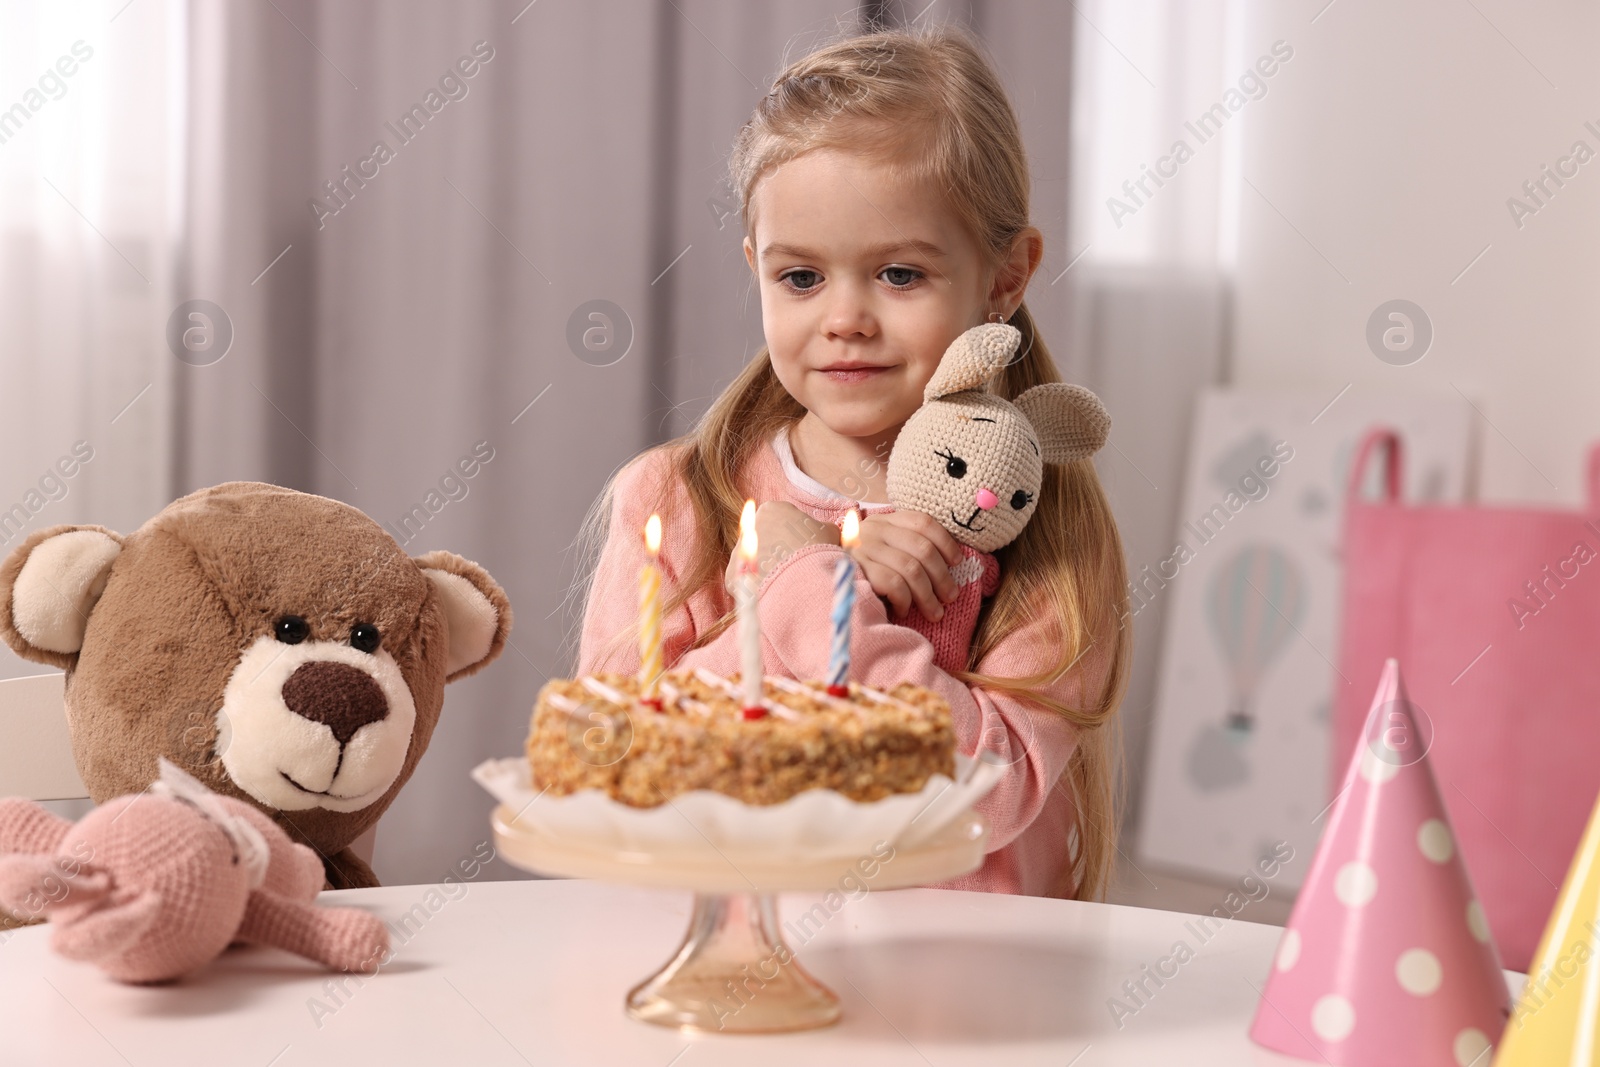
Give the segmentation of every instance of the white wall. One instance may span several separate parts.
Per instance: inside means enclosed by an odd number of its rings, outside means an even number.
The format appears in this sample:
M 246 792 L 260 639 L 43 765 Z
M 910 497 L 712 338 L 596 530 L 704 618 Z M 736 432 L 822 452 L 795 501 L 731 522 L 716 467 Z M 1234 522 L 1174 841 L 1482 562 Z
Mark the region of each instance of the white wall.
M 1242 174 L 1260 193 L 1245 185 L 1240 204 L 1232 364 L 1238 384 L 1318 386 L 1331 398 L 1349 382 L 1355 391 L 1411 388 L 1459 389 L 1477 405 L 1482 500 L 1579 503 L 1584 448 L 1600 436 L 1600 367 L 1593 341 L 1600 276 L 1600 138 L 1582 124 L 1600 119 L 1592 50 L 1600 30 L 1600 10 L 1569 0 L 1532 5 L 1486 0 L 1465 4 L 1403 3 L 1339 0 L 1310 23 L 1324 0 L 1294 6 L 1252 1 L 1242 34 L 1251 57 L 1281 37 L 1296 53 L 1243 117 Z M 1432 349 L 1416 364 L 1392 367 L 1375 358 L 1363 339 L 1367 318 L 1377 305 L 1392 298 L 1409 298 L 1426 310 L 1436 331 Z M 1518 228 L 1505 203 L 1580 140 L 1598 154 Z
M 1309 389 L 1344 402 L 1365 392 L 1435 390 L 1476 405 L 1473 490 L 1481 501 L 1579 504 L 1585 447 L 1600 434 L 1594 414 L 1600 364 L 1588 348 L 1600 212 L 1600 133 L 1600 104 L 1590 52 L 1600 14 L 1573 2 L 1514 5 L 1505 0 L 1455 4 L 1361 0 L 1079 0 L 1073 25 L 1072 172 L 1068 252 L 1084 259 L 1054 288 L 1070 290 L 1073 309 L 1059 353 L 1067 373 L 1101 391 L 1114 415 L 1113 445 L 1100 460 L 1134 570 L 1168 542 L 1174 525 L 1193 394 L 1205 381 Z M 1129 829 L 1139 821 L 1164 612 L 1158 604 L 1135 631 L 1135 672 L 1123 710 L 1130 772 Z M 1433 344 L 1421 361 L 1399 367 L 1379 360 L 1366 344 L 1367 319 L 1380 304 L 1398 297 L 1419 303 L 1434 326 Z M 1280 40 L 1293 56 L 1273 61 L 1262 92 L 1230 115 L 1221 132 L 1203 144 L 1186 128 Z M 1518 228 L 1506 202 L 1581 139 L 1598 154 Z M 1197 148 L 1192 159 L 1117 225 L 1106 203 L 1183 137 Z

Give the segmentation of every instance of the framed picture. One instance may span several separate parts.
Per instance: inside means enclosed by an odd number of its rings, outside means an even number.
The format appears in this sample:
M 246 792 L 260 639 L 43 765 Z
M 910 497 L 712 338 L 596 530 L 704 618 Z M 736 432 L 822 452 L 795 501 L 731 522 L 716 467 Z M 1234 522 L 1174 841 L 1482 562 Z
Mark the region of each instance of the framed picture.
M 1234 881 L 1287 841 L 1296 853 L 1276 884 L 1297 888 L 1319 836 L 1330 791 L 1330 712 L 1338 676 L 1341 507 L 1354 450 L 1368 427 L 1382 423 L 1398 428 L 1407 446 L 1404 497 L 1412 501 L 1459 502 L 1465 490 L 1472 409 L 1455 394 L 1399 394 L 1351 387 L 1337 398 L 1300 392 L 1210 388 L 1199 398 L 1178 526 L 1170 553 L 1152 561 L 1130 560 L 1130 610 L 1135 614 L 1168 597 L 1138 842 L 1143 860 Z

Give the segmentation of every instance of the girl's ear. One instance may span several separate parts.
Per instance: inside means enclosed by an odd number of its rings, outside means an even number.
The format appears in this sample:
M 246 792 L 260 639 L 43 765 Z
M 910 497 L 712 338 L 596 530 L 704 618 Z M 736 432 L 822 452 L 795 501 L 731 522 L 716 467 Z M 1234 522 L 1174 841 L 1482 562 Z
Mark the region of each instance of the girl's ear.
M 1103 446 L 1108 437 L 1111 419 L 1103 403 L 1093 392 L 1082 386 L 1063 383 L 1047 383 L 1026 390 L 1011 402 L 1025 414 L 1038 434 L 1044 461 L 1059 464 L 1091 456 Z
M 505 646 L 512 623 L 512 611 L 506 594 L 484 568 L 453 553 L 439 550 L 415 558 L 415 562 L 430 581 L 443 610 L 448 632 L 448 650 L 445 681 L 450 682 L 473 673 L 496 658 Z
M 955 393 L 982 388 L 997 372 L 1009 363 L 1021 340 L 1021 333 L 1016 327 L 999 323 L 988 323 L 971 328 L 959 335 L 946 350 L 937 369 L 924 390 L 923 403 Z
M 74 665 L 83 642 L 88 619 L 105 588 L 113 565 L 122 550 L 122 536 L 100 526 L 61 525 L 34 532 L 0 564 L 0 636 L 20 657 L 69 670 Z

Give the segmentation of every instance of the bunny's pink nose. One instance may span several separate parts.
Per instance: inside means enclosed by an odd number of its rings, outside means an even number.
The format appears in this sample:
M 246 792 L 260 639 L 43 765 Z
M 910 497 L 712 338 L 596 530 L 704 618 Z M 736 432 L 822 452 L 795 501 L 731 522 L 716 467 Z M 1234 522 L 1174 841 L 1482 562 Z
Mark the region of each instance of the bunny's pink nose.
M 983 510 L 989 510 L 996 506 L 998 499 L 997 495 L 992 491 L 986 487 L 982 487 L 976 492 L 975 501 L 977 507 Z

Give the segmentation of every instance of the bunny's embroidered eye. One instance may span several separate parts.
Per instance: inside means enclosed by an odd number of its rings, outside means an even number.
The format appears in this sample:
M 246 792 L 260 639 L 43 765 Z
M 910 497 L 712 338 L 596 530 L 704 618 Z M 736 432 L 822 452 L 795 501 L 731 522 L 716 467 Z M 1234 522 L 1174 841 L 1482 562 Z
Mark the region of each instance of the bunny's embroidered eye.
M 1032 499 L 1032 494 L 1020 489 L 1012 495 L 1010 503 L 1014 510 L 1021 510 L 1025 508 Z
M 950 477 L 960 479 L 964 477 L 967 471 L 967 465 L 966 461 L 950 452 L 935 450 L 935 454 L 946 458 L 945 471 Z

